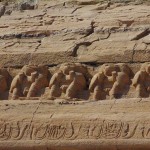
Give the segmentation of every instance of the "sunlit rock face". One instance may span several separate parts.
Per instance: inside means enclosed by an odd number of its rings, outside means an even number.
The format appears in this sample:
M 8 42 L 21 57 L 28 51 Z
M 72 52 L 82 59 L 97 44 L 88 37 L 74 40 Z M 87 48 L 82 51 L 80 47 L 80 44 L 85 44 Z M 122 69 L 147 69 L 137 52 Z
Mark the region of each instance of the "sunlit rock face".
M 104 0 L 32 0 L 7 1 L 0 0 L 0 113 L 0 150 L 27 150 L 95 150 L 149 150 L 150 144 L 149 138 L 150 120 L 149 114 L 150 102 L 150 2 L 145 0 L 121 0 L 111 0 L 107 2 Z

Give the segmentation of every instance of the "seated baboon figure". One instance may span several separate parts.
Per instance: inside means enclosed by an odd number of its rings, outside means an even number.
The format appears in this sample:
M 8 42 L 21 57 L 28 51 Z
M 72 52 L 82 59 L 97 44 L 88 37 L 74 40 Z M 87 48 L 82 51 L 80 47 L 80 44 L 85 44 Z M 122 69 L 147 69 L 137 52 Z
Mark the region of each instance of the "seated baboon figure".
M 0 68 L 0 99 L 7 99 L 8 97 L 8 93 L 12 79 L 12 78 L 7 70 L 8 69 Z
M 15 77 L 12 82 L 11 85 L 10 89 L 10 93 L 12 93 L 12 95 L 11 99 L 15 100 L 22 96 L 23 96 L 22 86 L 24 81 L 26 77 L 24 73 L 20 73 L 16 76 Z
M 60 72 L 55 73 L 52 77 L 49 84 L 50 92 L 49 98 L 52 99 L 56 97 L 60 97 L 62 92 L 61 85 L 62 87 L 63 82 L 65 79 L 65 78 L 64 74 L 60 71 Z
M 46 87 L 47 85 L 48 87 L 48 67 L 44 66 L 27 65 L 23 67 L 18 75 L 13 79 L 10 90 L 10 93 L 12 93 L 12 99 L 16 99 L 20 97 L 33 97 L 37 96 L 37 93 L 39 93 L 41 89 Z
M 76 86 L 77 86 L 76 84 L 81 81 L 81 78 L 83 78 L 83 82 L 85 81 L 85 77 L 87 73 L 87 70 L 85 66 L 78 63 L 66 63 L 61 65 L 57 73 L 54 74 L 51 79 L 49 84 L 50 92 L 50 98 L 53 99 L 53 98 L 62 96 L 62 94 L 65 94 L 65 97 L 71 98 L 76 97 L 72 95 L 74 95 L 81 89 L 83 89 L 82 83 L 80 83 L 78 84 L 81 86 L 77 91 Z M 70 91 L 72 91 L 72 89 L 75 89 L 74 94 L 73 94 L 73 92 L 71 97 Z M 80 81 L 77 81 L 78 80 Z
M 49 82 L 48 79 L 48 75 L 49 73 L 48 68 L 47 66 L 39 65 L 35 70 L 35 72 L 31 73 L 34 79 L 35 79 L 34 82 L 33 81 L 30 87 L 28 92 L 27 97 L 36 97 L 39 92 L 40 94 L 40 90 L 46 87 L 48 87 Z
M 141 68 L 135 75 L 133 79 L 132 84 L 136 89 L 137 98 L 138 97 L 148 97 L 150 93 L 150 63 L 144 63 L 141 67 Z
M 118 73 L 114 70 L 118 69 L 113 66 L 110 66 L 106 64 L 105 64 L 103 65 L 102 65 L 98 73 L 94 75 L 90 83 L 89 88 L 90 92 L 94 93 L 93 94 L 93 100 L 102 100 L 106 99 L 106 96 L 109 95 L 109 91 L 110 91 L 113 85 L 116 80 L 117 74 Z
M 0 76 L 0 94 L 3 94 L 8 88 L 7 82 L 5 77 L 1 75 Z
M 7 84 L 7 89 L 11 88 L 10 87 L 10 83 L 11 85 L 12 78 L 8 71 L 6 70 L 8 69 L 2 68 L 0 70 L 0 76 L 1 74 L 4 78 L 5 77 Z
M 112 88 L 109 93 L 111 99 L 112 98 L 120 98 L 123 94 L 127 94 L 128 91 L 130 86 L 131 82 L 132 73 L 129 67 L 125 64 L 117 64 L 116 66 L 120 67 L 119 68 L 119 70 L 116 75 L 116 81 L 114 83 Z
M 128 86 L 131 82 L 130 78 L 131 74 L 131 70 L 125 64 L 109 65 L 106 64 L 102 65 L 99 72 L 95 75 L 93 77 L 90 84 L 89 89 L 93 94 L 93 99 L 96 100 L 102 100 L 106 99 L 107 96 L 110 96 L 110 98 L 119 98 L 123 93 L 124 95 L 124 87 L 125 89 L 127 84 Z
M 61 65 L 59 70 L 63 72 L 63 73 L 66 77 L 65 83 L 66 81 L 68 86 L 72 81 L 68 78 L 67 79 L 67 75 L 69 75 L 69 72 L 72 71 L 83 74 L 83 75 L 86 79 L 88 82 L 90 75 L 87 69 L 87 66 L 79 63 L 65 63 Z
M 65 97 L 69 99 L 75 98 L 79 98 L 78 96 L 80 91 L 81 93 L 84 89 L 85 91 L 86 85 L 86 80 L 83 74 L 82 73 L 78 73 L 73 71 L 71 71 L 70 70 L 69 75 L 70 80 L 72 80 L 71 84 L 69 85 L 66 91 L 66 93 Z

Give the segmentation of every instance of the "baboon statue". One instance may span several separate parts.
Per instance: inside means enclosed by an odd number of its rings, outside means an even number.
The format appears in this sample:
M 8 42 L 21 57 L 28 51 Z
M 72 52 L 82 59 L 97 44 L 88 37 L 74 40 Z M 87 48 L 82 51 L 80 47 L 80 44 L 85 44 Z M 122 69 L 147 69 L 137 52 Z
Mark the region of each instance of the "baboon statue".
M 39 92 L 40 94 L 40 90 L 43 88 L 48 87 L 48 82 L 49 84 L 48 77 L 48 67 L 40 65 L 39 66 L 33 65 L 25 65 L 21 70 L 19 74 L 14 78 L 11 84 L 10 93 L 12 93 L 12 99 L 18 99 L 20 97 L 28 97 L 28 98 L 32 97 L 36 97 Z
M 24 80 L 26 80 L 26 77 L 24 73 L 22 73 L 24 72 L 20 73 L 16 76 L 15 77 L 12 82 L 11 85 L 10 89 L 10 93 L 12 93 L 12 95 L 11 99 L 14 100 L 18 99 L 19 97 L 23 96 L 22 85 L 24 84 Z
M 130 69 L 127 65 L 122 63 L 123 64 L 116 64 L 118 65 L 115 65 L 119 67 L 119 71 L 117 72 L 116 81 L 114 83 L 112 88 L 109 93 L 111 99 L 116 98 L 120 98 L 122 95 L 127 93 L 131 84 L 131 79 L 132 73 Z
M 52 77 L 49 84 L 50 92 L 49 97 L 50 99 L 54 99 L 56 97 L 60 97 L 62 92 L 62 91 L 61 87 L 63 82 L 65 79 L 65 78 L 64 74 L 60 71 L 60 72 L 55 73 Z
M 86 87 L 86 80 L 83 74 L 82 73 L 78 73 L 73 71 L 70 71 L 69 74 L 70 78 L 72 81 L 70 85 L 68 87 L 66 91 L 66 93 L 65 97 L 69 99 L 78 98 L 79 91 L 80 92 L 82 92 Z
M 110 66 L 110 65 L 105 64 L 103 65 L 102 65 L 98 73 L 94 75 L 90 83 L 89 88 L 90 92 L 94 93 L 93 94 L 93 100 L 102 100 L 106 99 L 106 95 L 109 95 L 109 91 L 110 91 L 115 81 L 116 81 L 117 73 L 114 66 Z
M 135 75 L 133 79 L 132 84 L 136 89 L 136 91 L 137 97 L 141 97 L 145 98 L 143 97 L 148 97 L 150 93 L 150 63 L 144 63 L 141 67 L 140 69 Z
M 87 71 L 85 66 L 82 65 L 78 63 L 66 63 L 61 65 L 57 73 L 54 74 L 51 79 L 49 84 L 50 92 L 49 98 L 52 99 L 54 99 L 56 97 L 61 97 L 64 93 L 64 97 L 68 99 L 69 98 L 75 98 L 81 90 L 85 89 L 86 85 L 86 81 L 85 76 Z
M 0 68 L 0 99 L 7 99 L 9 94 L 8 93 L 12 79 L 12 78 L 8 71 L 6 71 L 8 70 L 4 68 Z
M 48 72 L 49 74 L 48 67 L 46 66 L 40 65 L 36 68 L 35 72 L 33 72 L 31 76 L 33 76 L 34 81 L 32 83 L 29 89 L 29 91 L 27 95 L 28 99 L 30 97 L 36 97 L 37 95 L 40 91 L 42 89 L 46 87 L 48 87 L 49 82 L 48 79 Z
M 93 100 L 104 100 L 108 95 L 111 99 L 113 98 L 117 98 L 121 97 L 124 93 L 124 89 L 126 89 L 126 86 L 131 84 L 130 76 L 131 72 L 130 68 L 126 65 L 125 64 L 109 65 L 106 64 L 102 65 L 98 73 L 94 75 L 92 79 L 90 84 L 89 89 L 93 95 Z

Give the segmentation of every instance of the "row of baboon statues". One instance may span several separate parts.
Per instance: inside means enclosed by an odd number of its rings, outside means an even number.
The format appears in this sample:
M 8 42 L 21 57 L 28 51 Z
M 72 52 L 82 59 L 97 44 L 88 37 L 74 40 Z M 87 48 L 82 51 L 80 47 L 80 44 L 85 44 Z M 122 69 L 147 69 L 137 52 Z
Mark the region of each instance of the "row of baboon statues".
M 87 66 L 82 64 L 76 63 L 70 64 L 62 64 L 52 76 L 47 66 L 39 65 L 38 66 L 34 65 L 25 65 L 20 71 L 13 79 L 7 70 L 2 68 L 0 70 L 0 96 L 2 97 L 8 92 L 9 98 L 15 100 L 24 97 L 28 98 L 37 97 L 41 97 L 45 94 L 45 89 L 48 89 L 48 94 L 47 99 L 63 98 L 68 99 L 81 99 L 102 100 L 109 98 L 113 99 L 114 98 L 120 98 L 129 93 L 131 86 L 134 90 L 133 93 L 136 93 L 136 97 L 149 97 L 150 91 L 150 63 L 143 63 L 139 71 L 134 75 L 131 69 L 125 64 L 112 64 L 114 65 L 106 64 L 102 65 L 99 69 L 97 73 L 93 76 L 88 72 Z

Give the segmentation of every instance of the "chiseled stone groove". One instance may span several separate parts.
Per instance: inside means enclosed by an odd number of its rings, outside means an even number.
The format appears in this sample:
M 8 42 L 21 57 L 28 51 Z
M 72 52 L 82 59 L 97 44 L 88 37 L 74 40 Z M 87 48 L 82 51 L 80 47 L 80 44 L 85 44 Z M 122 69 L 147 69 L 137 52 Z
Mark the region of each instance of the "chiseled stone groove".
M 129 149 L 142 149 L 143 147 L 148 150 L 149 146 L 149 142 L 150 136 L 149 132 L 150 126 L 149 108 L 150 104 L 149 99 L 143 99 L 140 102 L 139 99 L 125 99 L 115 103 L 115 107 L 110 110 L 110 106 L 114 103 L 114 100 L 109 101 L 95 102 L 79 102 L 75 104 L 73 101 L 68 104 L 58 104 L 59 100 L 51 101 L 45 101 L 41 102 L 33 101 L 1 101 L 0 104 L 1 109 L 0 126 L 1 131 L 0 134 L 0 148 L 3 149 L 12 149 L 17 147 L 17 149 L 23 149 L 27 148 L 32 149 L 39 148 L 39 149 L 47 147 L 53 149 L 63 148 L 84 149 L 89 147 L 90 149 L 94 147 L 94 148 L 109 149 L 111 144 L 111 150 L 113 149 L 116 150 L 116 146 L 122 150 Z M 39 107 L 35 111 L 34 118 L 31 125 L 29 120 L 33 114 L 33 106 Z M 15 117 L 18 112 L 19 114 L 18 118 Z M 50 117 L 52 113 L 54 115 Z M 8 109 L 4 109 L 7 107 Z

